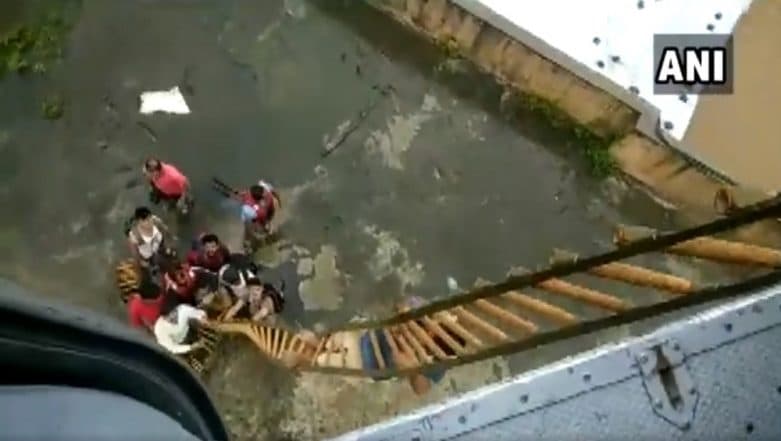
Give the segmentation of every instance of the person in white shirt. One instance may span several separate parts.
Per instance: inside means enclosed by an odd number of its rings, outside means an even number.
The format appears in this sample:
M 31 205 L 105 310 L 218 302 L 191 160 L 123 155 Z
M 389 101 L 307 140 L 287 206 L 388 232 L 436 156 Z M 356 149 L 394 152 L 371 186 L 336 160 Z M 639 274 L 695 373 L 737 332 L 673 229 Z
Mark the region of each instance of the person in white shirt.
M 156 339 L 158 343 L 173 354 L 184 354 L 202 347 L 202 342 L 196 342 L 192 344 L 187 343 L 193 325 L 197 326 L 206 322 L 207 318 L 206 312 L 183 303 L 179 303 L 178 299 L 175 295 L 167 294 L 163 301 L 161 309 L 161 314 L 155 323 L 153 330 Z
M 138 207 L 135 211 L 133 216 L 126 228 L 128 243 L 131 253 L 138 263 L 144 268 L 151 269 L 155 267 L 159 264 L 161 253 L 167 250 L 165 242 L 166 236 L 170 236 L 170 231 L 163 221 L 158 217 L 152 214 L 150 210 L 146 207 Z

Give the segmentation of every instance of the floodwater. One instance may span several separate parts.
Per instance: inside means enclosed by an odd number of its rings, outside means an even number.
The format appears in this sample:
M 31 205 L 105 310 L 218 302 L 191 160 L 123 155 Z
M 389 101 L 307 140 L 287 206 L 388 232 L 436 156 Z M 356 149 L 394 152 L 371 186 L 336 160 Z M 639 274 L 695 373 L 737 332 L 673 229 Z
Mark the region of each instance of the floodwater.
M 122 223 L 147 196 L 137 174 L 142 160 L 152 154 L 175 163 L 189 175 L 198 199 L 194 221 L 178 231 L 184 240 L 196 231 L 215 230 L 234 246 L 239 242 L 234 210 L 208 187 L 213 175 L 239 187 L 261 178 L 276 184 L 283 196 L 282 242 L 260 253 L 258 257 L 291 287 L 285 321 L 303 326 L 334 325 L 356 317 L 387 315 L 393 303 L 410 294 L 434 297 L 447 294 L 446 278 L 452 277 L 467 288 L 479 277 L 497 281 L 513 266 L 535 267 L 544 264 L 555 246 L 589 254 L 609 246 L 612 226 L 620 222 L 670 228 L 670 214 L 617 179 L 598 182 L 591 178 L 577 144 L 532 115 L 506 113 L 499 105 L 501 90 L 460 61 L 448 59 L 424 42 L 358 1 L 252 0 L 123 1 L 83 0 L 75 11 L 64 58 L 50 74 L 33 79 L 8 75 L 0 81 L 0 218 L 0 274 L 40 294 L 117 316 L 124 314 L 111 283 L 111 265 L 124 251 Z M 494 360 L 455 370 L 428 398 L 414 398 L 402 382 L 373 383 L 309 375 L 297 379 L 269 365 L 240 341 L 231 342 L 207 383 L 236 439 L 320 439 L 486 383 L 546 357 L 533 351 L 512 361 Z M 178 85 L 185 94 L 191 115 L 139 115 L 137 98 L 142 91 L 167 89 Z M 371 103 L 376 103 L 360 126 L 329 157 L 322 158 L 325 140 Z M 40 100 L 53 92 L 65 96 L 65 117 L 53 122 L 40 118 Z M 0 26 L 25 16 L 21 1 L 3 1 Z M 563 352 L 583 349 L 576 344 Z

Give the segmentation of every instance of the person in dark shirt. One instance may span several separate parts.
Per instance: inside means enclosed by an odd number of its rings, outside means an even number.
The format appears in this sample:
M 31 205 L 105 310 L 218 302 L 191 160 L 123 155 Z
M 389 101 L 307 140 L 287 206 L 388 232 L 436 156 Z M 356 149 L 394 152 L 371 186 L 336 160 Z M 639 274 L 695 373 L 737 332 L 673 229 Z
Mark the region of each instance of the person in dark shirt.
M 190 265 L 200 267 L 216 273 L 229 261 L 231 254 L 229 249 L 222 243 L 217 235 L 209 233 L 201 235 L 199 239 L 194 242 L 192 248 L 187 256 L 187 260 Z

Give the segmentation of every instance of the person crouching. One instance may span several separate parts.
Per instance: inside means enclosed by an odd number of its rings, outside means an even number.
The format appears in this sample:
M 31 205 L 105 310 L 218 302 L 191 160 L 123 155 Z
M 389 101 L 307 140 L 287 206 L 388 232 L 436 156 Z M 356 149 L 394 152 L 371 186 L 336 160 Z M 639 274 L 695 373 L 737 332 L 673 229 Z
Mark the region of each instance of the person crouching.
M 164 296 L 159 316 L 154 325 L 153 332 L 158 343 L 172 354 L 184 354 L 198 349 L 205 344 L 200 340 L 193 343 L 187 343 L 197 337 L 197 326 L 205 325 L 207 320 L 206 312 L 184 303 L 180 303 L 179 298 L 175 294 L 169 293 Z
M 231 253 L 229 249 L 222 243 L 217 235 L 209 233 L 200 235 L 198 239 L 194 240 L 190 251 L 187 256 L 187 261 L 193 266 L 201 267 L 216 273 L 229 261 Z
M 284 292 L 285 285 L 283 281 L 278 289 L 269 283 L 263 283 L 257 278 L 247 280 L 248 299 L 247 306 L 247 314 L 253 322 L 271 325 L 275 323 L 277 315 L 282 312 L 285 303 Z

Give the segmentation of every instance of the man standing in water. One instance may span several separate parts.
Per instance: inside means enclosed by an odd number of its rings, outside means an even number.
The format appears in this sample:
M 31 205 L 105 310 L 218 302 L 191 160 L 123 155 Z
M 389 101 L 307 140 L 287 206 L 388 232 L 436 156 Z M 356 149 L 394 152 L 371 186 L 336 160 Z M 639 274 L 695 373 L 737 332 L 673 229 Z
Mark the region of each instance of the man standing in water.
M 150 158 L 145 161 L 142 170 L 144 175 L 151 185 L 150 200 L 155 205 L 161 202 L 165 202 L 167 206 L 174 208 L 182 215 L 187 215 L 193 203 L 193 199 L 189 193 L 189 182 L 185 175 L 178 170 L 175 166 L 161 161 L 155 158 Z

